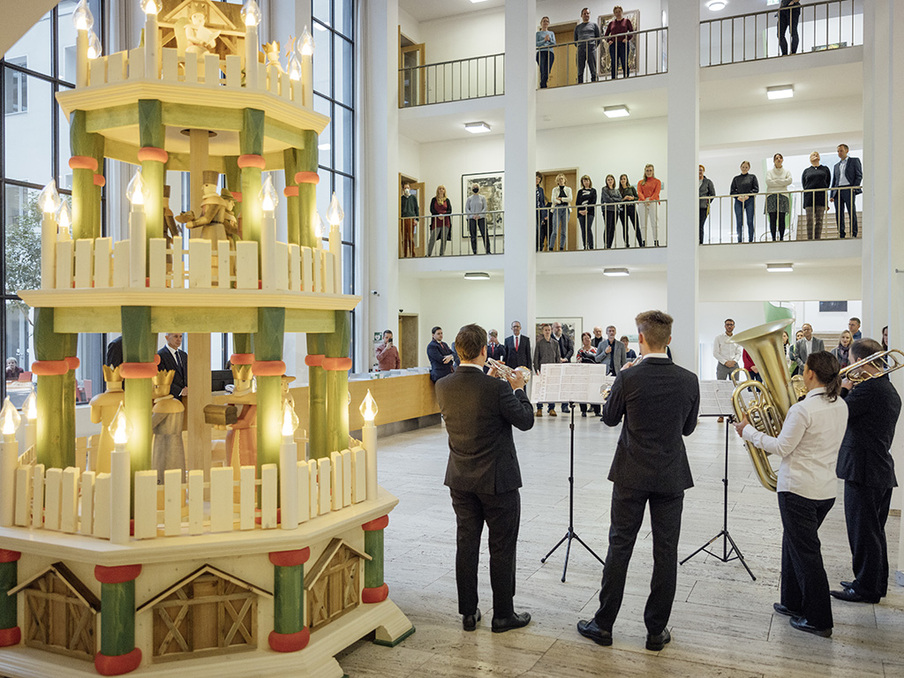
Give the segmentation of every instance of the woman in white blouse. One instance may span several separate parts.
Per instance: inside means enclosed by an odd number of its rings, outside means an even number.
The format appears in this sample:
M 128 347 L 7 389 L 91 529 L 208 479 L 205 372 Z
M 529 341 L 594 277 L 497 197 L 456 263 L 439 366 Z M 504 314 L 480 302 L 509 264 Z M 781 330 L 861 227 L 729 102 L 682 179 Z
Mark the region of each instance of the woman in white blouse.
M 767 170 L 765 178 L 767 194 L 765 212 L 768 216 L 772 240 L 776 241 L 776 234 L 778 230 L 778 239 L 783 241 L 787 216 L 790 212 L 790 197 L 786 190 L 792 182 L 792 176 L 789 170 L 783 167 L 783 157 L 781 153 L 776 153 L 773 158 L 774 167 Z
M 828 581 L 821 554 L 818 529 L 834 503 L 837 492 L 836 461 L 847 423 L 847 406 L 839 396 L 841 388 L 838 360 L 828 352 L 820 351 L 809 354 L 803 373 L 803 379 L 808 391 L 805 399 L 793 405 L 789 410 L 778 437 L 767 436 L 750 425 L 746 417 L 734 426 L 740 436 L 770 454 L 777 454 L 782 458 L 778 473 L 777 496 L 783 526 L 781 580 L 781 602 L 773 605 L 777 613 L 791 617 L 790 623 L 794 628 L 824 637 L 831 637 L 833 624 Z
M 558 251 L 565 251 L 566 245 L 567 229 L 570 211 L 569 207 L 572 202 L 572 189 L 564 184 L 566 180 L 564 174 L 557 174 L 556 179 L 556 186 L 552 189 L 550 197 L 552 204 L 552 226 L 550 236 L 550 250 L 558 242 Z

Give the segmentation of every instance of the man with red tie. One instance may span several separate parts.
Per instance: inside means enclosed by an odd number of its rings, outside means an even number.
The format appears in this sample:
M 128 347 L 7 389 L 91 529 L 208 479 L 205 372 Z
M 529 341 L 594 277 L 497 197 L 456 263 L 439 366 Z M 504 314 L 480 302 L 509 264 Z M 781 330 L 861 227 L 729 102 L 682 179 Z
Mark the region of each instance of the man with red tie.
M 505 344 L 506 364 L 510 367 L 514 368 L 522 366 L 532 370 L 532 357 L 530 339 L 521 334 L 521 322 L 516 320 L 511 325 L 513 334 L 505 339 Z

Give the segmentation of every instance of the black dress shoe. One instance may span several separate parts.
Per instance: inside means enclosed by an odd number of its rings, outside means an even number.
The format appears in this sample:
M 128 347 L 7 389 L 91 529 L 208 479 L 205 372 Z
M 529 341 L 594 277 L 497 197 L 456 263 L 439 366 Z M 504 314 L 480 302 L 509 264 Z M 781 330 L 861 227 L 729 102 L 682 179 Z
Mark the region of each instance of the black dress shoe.
M 530 614 L 526 612 L 514 613 L 509 617 L 503 618 L 498 618 L 494 617 L 492 621 L 492 631 L 495 633 L 500 633 L 526 626 L 531 620 Z
M 613 639 L 611 631 L 602 629 L 597 624 L 594 618 L 590 620 L 580 620 L 577 624 L 577 629 L 580 635 L 590 639 L 601 646 L 611 646 Z
M 881 601 L 877 598 L 869 598 L 865 597 L 850 587 L 846 587 L 841 590 L 833 590 L 829 592 L 831 596 L 837 599 L 849 602 L 862 603 L 876 604 Z
M 841 587 L 844 588 L 853 588 L 854 586 L 854 582 L 852 581 L 843 581 L 843 580 L 839 582 Z
M 478 607 L 475 614 L 463 615 L 462 620 L 463 629 L 466 631 L 475 631 L 477 623 L 481 620 L 481 613 Z
M 663 649 L 665 644 L 669 643 L 671 639 L 670 633 L 668 629 L 664 628 L 659 634 L 647 634 L 646 643 L 646 649 L 652 651 L 659 651 Z
M 774 611 L 782 615 L 793 617 L 800 617 L 802 616 L 801 612 L 792 610 L 780 603 L 774 603 L 773 606 Z
M 790 620 L 790 624 L 793 628 L 819 636 L 829 638 L 832 634 L 832 628 L 818 628 L 803 617 L 792 617 Z

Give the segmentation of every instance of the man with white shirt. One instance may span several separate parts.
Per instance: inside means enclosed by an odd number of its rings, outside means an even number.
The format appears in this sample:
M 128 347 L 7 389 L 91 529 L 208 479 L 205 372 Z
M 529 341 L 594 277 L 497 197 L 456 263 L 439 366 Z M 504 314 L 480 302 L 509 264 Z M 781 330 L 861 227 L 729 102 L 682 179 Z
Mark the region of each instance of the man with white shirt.
M 799 368 L 801 374 L 808 356 L 812 353 L 825 350 L 823 340 L 813 336 L 813 331 L 812 326 L 808 323 L 804 323 L 801 328 L 804 336 L 796 342 L 795 349 L 795 355 Z
M 737 369 L 742 358 L 743 349 L 737 344 L 733 343 L 730 339 L 733 335 L 733 331 L 735 326 L 735 321 L 729 318 L 725 320 L 724 324 L 725 332 L 717 336 L 714 342 L 713 355 L 718 362 L 717 367 L 716 380 L 725 380 L 729 379 L 732 372 Z M 721 423 L 724 421 L 724 417 L 719 417 L 717 422 Z
M 181 349 L 183 338 L 183 333 L 165 333 L 166 345 L 159 350 L 160 361 L 158 367 L 158 371 L 169 370 L 174 371 L 174 376 L 170 391 L 174 398 L 179 399 L 187 394 L 187 353 Z

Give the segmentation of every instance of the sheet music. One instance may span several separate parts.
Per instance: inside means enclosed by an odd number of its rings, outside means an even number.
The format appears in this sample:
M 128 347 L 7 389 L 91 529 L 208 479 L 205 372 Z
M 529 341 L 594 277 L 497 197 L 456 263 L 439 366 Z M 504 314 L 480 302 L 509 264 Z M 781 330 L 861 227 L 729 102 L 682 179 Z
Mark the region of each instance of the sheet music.
M 607 366 L 602 364 L 572 363 L 561 363 L 557 364 L 543 364 L 540 376 L 535 378 L 532 395 L 535 402 L 565 402 L 599 404 L 604 402 L 604 394 L 615 380 L 615 376 L 606 376 Z
M 730 380 L 699 380 L 701 400 L 699 414 L 713 416 L 727 416 L 735 414 L 732 402 L 732 396 L 735 386 Z

